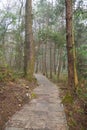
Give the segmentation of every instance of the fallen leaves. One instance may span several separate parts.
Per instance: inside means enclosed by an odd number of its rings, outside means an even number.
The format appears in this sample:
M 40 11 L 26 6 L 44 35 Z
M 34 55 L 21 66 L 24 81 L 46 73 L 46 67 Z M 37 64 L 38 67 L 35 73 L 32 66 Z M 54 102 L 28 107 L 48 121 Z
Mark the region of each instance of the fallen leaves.
M 4 125 L 14 113 L 18 110 L 26 103 L 30 101 L 31 97 L 32 89 L 34 89 L 37 85 L 37 83 L 35 82 L 30 82 L 24 79 L 19 79 L 14 82 L 10 81 L 6 82 L 1 82 L 0 85 L 0 130 L 3 130 L 3 127 Z

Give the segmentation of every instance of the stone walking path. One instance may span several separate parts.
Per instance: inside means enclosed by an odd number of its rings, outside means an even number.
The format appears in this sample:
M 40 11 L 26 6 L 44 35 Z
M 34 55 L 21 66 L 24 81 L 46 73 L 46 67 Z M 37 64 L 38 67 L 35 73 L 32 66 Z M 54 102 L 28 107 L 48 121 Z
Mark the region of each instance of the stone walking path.
M 25 105 L 20 111 L 15 114 L 7 124 L 5 130 L 68 130 L 66 119 L 63 106 L 61 103 L 61 100 L 59 96 L 59 91 L 56 85 L 51 82 L 45 77 L 39 74 L 35 74 L 36 77 L 39 84 L 39 86 L 38 87 L 34 89 L 33 93 L 35 93 L 36 97 L 35 99 L 32 99 L 30 103 Z

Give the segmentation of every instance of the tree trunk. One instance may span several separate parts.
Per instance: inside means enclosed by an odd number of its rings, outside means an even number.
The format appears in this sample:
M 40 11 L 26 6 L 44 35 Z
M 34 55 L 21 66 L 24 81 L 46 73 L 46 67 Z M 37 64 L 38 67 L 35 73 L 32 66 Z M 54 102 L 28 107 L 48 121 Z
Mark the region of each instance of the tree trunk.
M 46 60 L 47 48 L 47 43 L 45 43 L 45 49 L 44 62 L 45 70 L 45 74 L 48 78 L 47 67 Z
M 51 42 L 50 45 L 50 79 L 52 79 L 52 51 Z
M 36 60 L 36 68 L 35 73 L 38 73 L 38 68 L 39 60 L 37 55 Z
M 24 66 L 24 70 L 25 74 L 29 80 L 32 80 L 33 79 L 34 67 L 34 45 L 33 40 L 32 25 L 32 0 L 26 0 L 25 11 L 25 53 Z
M 54 62 L 54 73 L 56 76 L 56 44 L 54 44 L 54 60 L 53 58 Z
M 73 35 L 72 22 L 72 0 L 65 0 L 66 4 L 66 33 L 67 47 L 68 62 L 68 84 L 70 88 L 74 91 L 75 89 L 75 87 L 78 83 L 78 79 L 76 69 L 76 64 L 75 59 L 76 57 L 74 52 L 75 50 L 74 39 Z
M 39 40 L 36 52 L 36 59 L 35 57 L 36 61 L 36 68 L 35 72 L 38 73 L 39 69 L 38 71 L 39 67 L 39 54 L 40 46 L 40 42 Z
M 42 73 L 44 76 L 44 48 L 42 43 Z
M 61 47 L 59 50 L 59 60 L 58 71 L 58 75 L 57 76 L 59 81 L 60 75 L 62 64 L 62 55 L 63 49 Z

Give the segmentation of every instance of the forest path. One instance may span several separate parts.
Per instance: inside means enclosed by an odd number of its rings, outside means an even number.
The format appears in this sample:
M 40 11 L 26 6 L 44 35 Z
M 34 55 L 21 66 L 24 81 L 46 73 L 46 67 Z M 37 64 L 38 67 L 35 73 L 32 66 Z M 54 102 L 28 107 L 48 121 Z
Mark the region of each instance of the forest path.
M 31 102 L 30 103 L 25 105 L 21 110 L 15 113 L 11 119 L 7 124 L 5 130 L 68 130 L 67 125 L 66 119 L 63 106 L 61 103 L 61 100 L 59 96 L 59 92 L 58 87 L 46 78 L 46 77 L 39 74 L 35 74 L 35 78 L 36 77 L 39 84 L 39 86 L 38 87 L 34 89 L 33 94 L 36 98 L 31 100 Z

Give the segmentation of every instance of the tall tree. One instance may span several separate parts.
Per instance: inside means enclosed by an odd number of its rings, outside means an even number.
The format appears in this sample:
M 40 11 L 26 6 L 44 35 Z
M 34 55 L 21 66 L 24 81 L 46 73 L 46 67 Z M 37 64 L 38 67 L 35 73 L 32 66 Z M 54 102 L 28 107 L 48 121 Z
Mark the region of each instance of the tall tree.
M 65 0 L 66 6 L 66 33 L 67 47 L 68 62 L 68 84 L 70 87 L 70 88 L 74 90 L 74 85 L 75 87 L 78 83 L 78 80 L 76 66 L 76 61 L 75 48 L 74 37 L 73 33 L 73 29 L 72 20 L 73 22 L 72 17 L 72 0 Z
M 33 39 L 32 26 L 32 0 L 26 0 L 25 9 L 25 54 L 24 63 L 24 67 L 25 77 L 26 75 L 28 79 L 31 80 L 32 80 L 34 71 L 34 43 Z

